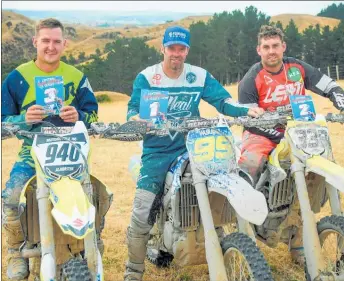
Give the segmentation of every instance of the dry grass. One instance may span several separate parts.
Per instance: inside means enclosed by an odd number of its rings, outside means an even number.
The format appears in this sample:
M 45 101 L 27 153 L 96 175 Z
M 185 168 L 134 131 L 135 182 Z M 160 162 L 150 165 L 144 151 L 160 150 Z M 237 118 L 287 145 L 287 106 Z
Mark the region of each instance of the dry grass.
M 280 21 L 285 29 L 287 25 L 288 25 L 290 20 L 293 19 L 295 23 L 298 28 L 299 32 L 301 32 L 312 24 L 315 27 L 316 24 L 319 24 L 321 28 L 327 25 L 332 29 L 339 24 L 340 20 L 331 18 L 315 16 L 311 15 L 303 14 L 282 14 L 275 16 L 271 17 L 271 21 L 275 22 Z
M 127 257 L 127 249 L 125 243 L 125 231 L 129 222 L 135 189 L 135 184 L 130 177 L 127 169 L 130 156 L 140 151 L 138 143 L 121 142 L 97 139 L 91 139 L 92 148 L 91 167 L 92 173 L 103 181 L 114 193 L 114 201 L 108 213 L 103 238 L 106 245 L 104 259 L 105 281 L 123 280 L 124 265 Z M 272 269 L 275 281 L 303 281 L 303 269 L 293 264 L 290 259 L 286 246 L 281 244 L 275 249 L 271 249 L 260 243 L 263 252 Z M 207 265 L 193 266 L 182 268 L 158 269 L 146 262 L 147 268 L 144 280 L 148 281 L 173 280 L 209 280 Z M 102 92 L 110 96 L 114 102 L 100 105 L 99 116 L 101 121 L 107 122 L 116 121 L 121 123 L 125 122 L 126 108 L 129 97 L 118 93 Z M 2 141 L 2 189 L 9 176 L 10 169 L 14 163 L 21 142 L 15 139 Z M 338 164 L 344 166 L 344 154 L 342 150 L 343 127 L 336 124 L 329 124 L 334 154 Z M 317 111 L 323 113 L 334 111 L 330 102 L 322 97 L 314 96 Z M 216 110 L 202 101 L 201 110 L 202 116 L 216 116 Z M 6 243 L 2 236 L 2 275 L 6 276 Z M 227 88 L 236 100 L 237 97 L 237 86 L 231 86 Z M 330 212 L 327 205 L 319 216 L 323 216 Z M 240 128 L 234 128 L 234 134 L 240 134 Z M 344 88 L 344 81 L 340 85 Z
M 147 45 L 155 48 L 159 51 L 164 30 L 169 26 L 178 25 L 188 28 L 192 24 L 201 21 L 207 23 L 213 16 L 190 16 L 183 19 L 150 27 L 134 27 L 124 30 L 124 28 L 111 28 L 110 31 L 120 31 L 126 37 L 142 37 L 146 36 L 152 39 L 146 41 Z M 282 22 L 284 28 L 286 27 L 291 19 L 293 19 L 301 32 L 310 25 L 314 25 L 318 24 L 322 27 L 326 25 L 329 25 L 331 29 L 339 24 L 339 20 L 330 18 L 320 17 L 309 15 L 287 14 L 281 14 L 283 15 L 272 16 L 271 21 L 277 22 L 278 20 Z M 79 52 L 84 51 L 88 55 L 95 52 L 93 51 L 98 47 L 101 51 L 107 43 L 112 41 L 108 39 L 94 39 L 91 32 L 95 32 L 93 29 L 86 32 L 91 36 L 85 40 L 77 43 L 77 47 L 71 43 L 66 51 L 67 54 L 71 53 L 77 56 Z M 96 30 L 97 34 L 102 33 Z M 79 29 L 77 29 L 77 30 L 79 34 Z
M 82 25 L 67 25 L 75 28 L 78 36 L 75 38 L 68 38 L 68 43 L 65 52 L 67 57 L 71 54 L 76 58 L 80 52 L 85 52 L 86 56 L 94 54 L 96 49 L 98 48 L 102 51 L 107 43 L 114 41 L 110 39 L 96 39 L 95 37 L 106 32 L 121 32 L 126 37 L 142 37 L 146 36 L 150 38 L 146 43 L 151 47 L 155 48 L 159 51 L 164 30 L 169 26 L 174 25 L 179 25 L 187 28 L 192 24 L 201 21 L 207 23 L 213 16 L 190 16 L 180 20 L 149 27 L 141 27 L 131 26 L 123 27 L 99 28 Z M 271 17 L 271 21 L 281 21 L 285 28 L 291 19 L 293 19 L 298 27 L 300 32 L 310 25 L 320 24 L 321 27 L 328 25 L 332 28 L 338 25 L 339 20 L 330 18 L 320 17 L 310 15 L 288 14 L 283 14 Z M 12 40 L 13 27 L 18 23 L 25 23 L 30 25 L 34 25 L 35 21 L 29 19 L 25 16 L 8 11 L 3 11 L 2 24 L 2 39 L 5 43 L 8 40 Z M 12 21 L 13 25 L 12 29 L 9 30 L 5 24 L 8 20 Z

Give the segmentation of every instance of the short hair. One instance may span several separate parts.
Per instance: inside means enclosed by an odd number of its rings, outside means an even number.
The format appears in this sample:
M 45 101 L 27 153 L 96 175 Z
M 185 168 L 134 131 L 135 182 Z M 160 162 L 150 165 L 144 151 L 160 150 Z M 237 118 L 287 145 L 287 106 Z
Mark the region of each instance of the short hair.
M 261 43 L 261 40 L 262 38 L 267 39 L 265 38 L 270 38 L 278 36 L 281 40 L 283 43 L 284 41 L 284 34 L 281 29 L 277 27 L 274 25 L 262 25 L 258 34 L 258 45 L 262 44 Z
M 37 24 L 35 30 L 35 35 L 37 35 L 41 29 L 45 28 L 49 28 L 51 29 L 55 28 L 59 28 L 62 30 L 62 34 L 64 34 L 64 27 L 62 23 L 56 19 L 52 18 L 48 18 L 46 19 L 40 20 Z

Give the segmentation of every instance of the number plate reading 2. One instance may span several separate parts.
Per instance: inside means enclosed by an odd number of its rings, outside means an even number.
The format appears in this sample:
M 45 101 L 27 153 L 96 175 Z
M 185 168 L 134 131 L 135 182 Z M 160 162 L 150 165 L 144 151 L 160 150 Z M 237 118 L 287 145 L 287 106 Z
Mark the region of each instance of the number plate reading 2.
M 199 167 L 201 171 L 207 174 L 226 172 L 230 171 L 229 170 L 229 166 L 232 161 L 230 161 L 231 159 L 235 161 L 235 151 L 232 142 L 232 136 L 229 129 L 224 127 L 214 129 L 196 129 L 189 132 L 187 139 L 186 144 L 190 157 L 192 157 L 194 163 Z

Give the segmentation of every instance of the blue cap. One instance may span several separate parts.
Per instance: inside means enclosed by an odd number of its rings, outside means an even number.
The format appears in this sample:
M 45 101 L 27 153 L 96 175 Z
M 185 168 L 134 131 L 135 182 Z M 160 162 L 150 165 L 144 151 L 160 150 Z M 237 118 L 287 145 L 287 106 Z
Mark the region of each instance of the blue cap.
M 182 27 L 176 26 L 171 26 L 173 27 L 168 27 L 165 31 L 163 39 L 163 46 L 166 47 L 175 44 L 179 44 L 183 45 L 187 47 L 190 47 L 190 32 L 186 29 Z

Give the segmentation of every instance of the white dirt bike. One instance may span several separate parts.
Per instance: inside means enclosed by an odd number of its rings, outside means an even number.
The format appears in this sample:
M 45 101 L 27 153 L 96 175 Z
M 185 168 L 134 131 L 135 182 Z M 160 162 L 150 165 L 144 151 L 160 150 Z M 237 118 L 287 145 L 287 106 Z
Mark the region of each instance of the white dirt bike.
M 23 135 L 34 138 L 31 153 L 35 163 L 36 174 L 26 184 L 21 193 L 19 207 L 20 218 L 25 239 L 24 243 L 20 249 L 21 256 L 29 259 L 30 276 L 36 281 L 100 281 L 104 280 L 102 261 L 103 244 L 99 234 L 104 226 L 104 218 L 112 203 L 113 195 L 101 181 L 90 174 L 88 163 L 90 155 L 89 134 L 83 122 L 77 121 L 74 127 L 44 127 L 41 132 L 33 132 L 22 130 L 18 125 L 11 123 L 2 123 L 2 139 L 19 135 Z
M 279 116 L 268 115 L 265 119 L 240 118 L 224 122 L 224 118 L 206 119 L 182 119 L 178 125 L 169 123 L 163 128 L 154 128 L 142 122 L 127 122 L 111 133 L 107 131 L 108 138 L 126 141 L 132 141 L 141 140 L 145 134 L 166 135 L 169 129 L 183 133 L 187 133 L 186 144 L 188 152 L 181 156 L 172 164 L 166 177 L 164 192 L 163 203 L 157 217 L 156 222 L 151 231 L 151 237 L 148 243 L 147 256 L 150 261 L 159 266 L 168 266 L 172 260 L 179 266 L 202 264 L 208 264 L 210 280 L 218 281 L 223 280 L 235 281 L 240 280 L 272 280 L 271 272 L 263 255 L 255 243 L 255 238 L 250 223 L 260 225 L 265 221 L 268 211 L 264 195 L 255 189 L 238 175 L 239 170 L 236 160 L 235 149 L 230 129 L 227 125 L 263 126 L 270 127 L 279 122 Z M 239 232 L 226 234 L 226 226 L 238 223 Z M 140 165 L 131 169 L 139 171 Z
M 344 114 L 329 114 L 325 117 L 319 114 L 314 121 L 295 121 L 290 118 L 286 124 L 285 137 L 270 155 L 255 185 L 255 189 L 265 195 L 269 210 L 268 216 L 263 224 L 254 226 L 256 237 L 270 247 L 275 248 L 280 241 L 290 245 L 291 240 L 299 227 L 303 226 L 303 245 L 306 264 L 305 273 L 307 281 L 344 281 L 344 221 L 339 192 L 344 192 L 344 168 L 334 162 L 332 152 L 327 123 L 332 122 L 344 123 Z M 319 212 L 329 198 L 332 215 L 324 217 L 317 222 L 314 214 Z

